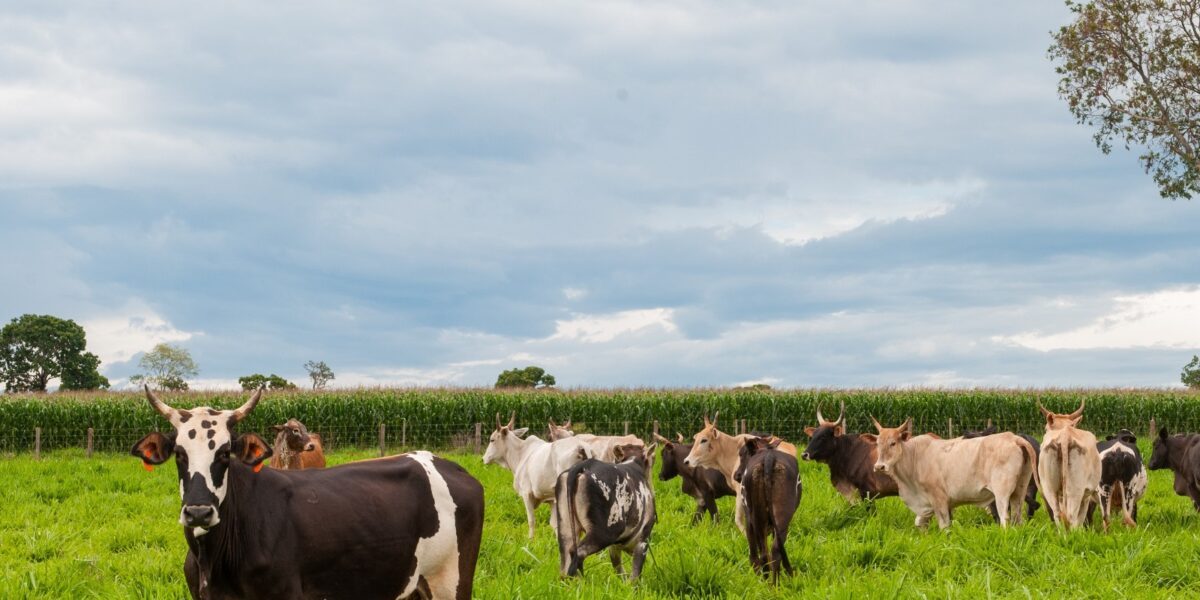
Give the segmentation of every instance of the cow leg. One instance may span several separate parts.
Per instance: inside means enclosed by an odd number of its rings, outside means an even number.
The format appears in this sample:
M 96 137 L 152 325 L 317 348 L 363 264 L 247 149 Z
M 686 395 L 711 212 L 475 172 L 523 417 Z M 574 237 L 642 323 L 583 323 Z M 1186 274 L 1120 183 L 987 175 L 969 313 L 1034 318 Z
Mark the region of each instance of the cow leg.
M 632 566 L 631 577 L 634 581 L 640 578 L 641 574 L 648 550 L 649 528 L 639 537 L 640 541 L 634 546 L 632 553 Z
M 609 557 L 615 571 L 618 575 L 623 575 L 622 553 L 623 551 L 621 547 L 615 545 L 609 547 Z
M 1011 498 L 1006 494 L 994 494 L 994 500 L 991 506 L 995 512 L 994 515 L 1002 529 L 1007 527 L 1012 514 L 1010 502 Z
M 691 523 L 693 526 L 698 524 L 702 521 L 706 508 L 703 497 L 699 497 L 694 500 L 696 500 L 696 508 Z
M 587 557 L 604 549 L 602 545 L 596 541 L 591 533 L 587 533 L 576 547 L 574 556 L 570 567 L 567 572 L 569 576 L 583 573 L 583 562 Z
M 532 495 L 526 495 L 523 498 L 527 514 L 528 530 L 528 537 L 533 540 L 535 530 L 537 501 Z
M 746 533 L 746 528 L 745 511 L 741 487 L 739 489 L 735 498 L 735 524 L 740 532 L 744 534 Z
M 993 518 L 994 522 L 1001 523 L 1000 513 L 999 513 L 995 500 L 987 505 L 987 509 Z
M 1037 499 L 1037 487 L 1031 482 L 1027 489 L 1027 492 L 1025 496 L 1026 512 L 1026 518 L 1031 521 L 1039 505 Z
M 440 572 L 428 575 L 423 580 L 427 589 L 419 589 L 423 596 L 429 600 L 455 600 L 458 595 L 458 575 L 456 567 L 451 573 L 451 569 L 442 569 Z
M 718 516 L 717 505 L 715 495 L 710 489 L 704 493 L 705 507 L 709 514 L 712 523 L 718 523 Z
M 933 515 L 933 509 L 925 509 L 924 511 L 917 513 L 915 521 L 915 526 L 920 529 L 926 529 L 930 520 Z
M 939 503 L 939 505 L 934 507 L 934 513 L 938 521 L 939 527 L 942 531 L 950 527 L 952 520 L 952 510 L 948 504 L 944 503 Z

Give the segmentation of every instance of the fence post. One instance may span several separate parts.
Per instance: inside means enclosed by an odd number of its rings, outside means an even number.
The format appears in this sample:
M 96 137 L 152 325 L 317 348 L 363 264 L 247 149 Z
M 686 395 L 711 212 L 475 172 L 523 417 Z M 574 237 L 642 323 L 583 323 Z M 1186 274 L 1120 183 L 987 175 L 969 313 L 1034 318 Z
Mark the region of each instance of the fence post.
M 405 417 L 402 421 L 402 426 L 401 447 L 402 449 L 407 447 L 406 440 L 406 436 L 407 420 Z
M 747 434 L 748 432 L 747 421 L 746 419 L 742 419 L 740 420 L 741 432 L 743 434 Z
M 386 450 L 386 427 L 384 423 L 380 423 L 379 430 L 379 453 L 380 457 L 384 457 Z
M 629 421 L 624 421 L 624 435 L 629 435 Z
M 474 448 L 475 454 L 480 454 L 481 450 L 481 443 L 482 427 L 481 423 L 478 422 L 474 424 L 475 431 L 474 440 Z
M 42 431 L 41 427 L 35 427 L 35 435 L 34 452 L 34 456 L 35 460 L 40 460 L 41 444 L 41 435 Z
M 1157 433 L 1157 428 L 1156 419 L 1152 416 L 1149 423 L 1149 437 L 1152 441 L 1156 437 Z
M 953 420 L 952 418 L 948 418 L 948 438 L 952 438 L 954 437 L 953 432 Z
M 93 454 L 94 442 L 94 428 L 90 427 L 87 429 L 86 452 L 86 457 L 91 458 Z

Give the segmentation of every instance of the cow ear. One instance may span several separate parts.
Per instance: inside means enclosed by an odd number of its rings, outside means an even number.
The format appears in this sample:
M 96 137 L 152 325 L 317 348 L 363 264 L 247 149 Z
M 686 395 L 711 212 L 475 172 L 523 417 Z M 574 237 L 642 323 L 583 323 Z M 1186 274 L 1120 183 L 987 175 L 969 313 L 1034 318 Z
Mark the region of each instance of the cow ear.
M 273 425 L 272 427 L 271 425 L 271 430 L 276 433 L 282 432 L 284 430 L 284 426 L 280 425 Z
M 901 441 L 908 441 L 911 437 L 912 436 L 911 431 L 907 430 L 905 430 L 900 433 L 900 437 Z
M 648 474 L 650 473 L 655 460 L 657 447 L 657 442 L 650 445 L 645 451 L 643 459 L 645 463 L 645 468 Z
M 524 436 L 528 433 L 528 427 L 523 427 L 523 428 L 511 430 L 512 435 L 516 436 L 516 437 L 520 438 Z
M 264 461 L 270 458 L 273 452 L 270 446 L 257 434 L 249 433 L 238 437 L 232 445 L 232 451 L 243 463 L 254 468 L 256 473 L 260 470 Z
M 871 444 L 877 444 L 877 436 L 873 434 L 864 433 L 859 435 L 860 439 L 861 439 Z
M 813 435 L 816 429 L 813 427 L 809 426 L 804 428 L 804 431 L 807 436 L 811 438 Z
M 613 448 L 613 455 L 616 463 L 623 462 L 624 456 L 624 452 L 622 446 L 617 446 Z
M 175 446 L 174 433 L 169 437 L 159 432 L 152 432 L 141 439 L 132 447 L 131 454 L 141 459 L 147 470 L 152 470 L 153 465 L 161 464 L 170 458 Z

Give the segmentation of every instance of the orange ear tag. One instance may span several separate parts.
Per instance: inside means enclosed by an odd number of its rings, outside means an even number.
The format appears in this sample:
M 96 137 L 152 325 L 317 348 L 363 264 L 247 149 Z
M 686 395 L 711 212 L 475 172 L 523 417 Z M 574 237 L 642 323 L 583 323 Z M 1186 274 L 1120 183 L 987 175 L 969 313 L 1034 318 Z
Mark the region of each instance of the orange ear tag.
M 259 463 L 253 468 L 253 472 L 255 473 L 259 473 L 263 467 L 263 463 Z
M 148 472 L 149 472 L 153 471 L 154 467 L 153 465 L 147 462 L 143 462 L 143 468 Z

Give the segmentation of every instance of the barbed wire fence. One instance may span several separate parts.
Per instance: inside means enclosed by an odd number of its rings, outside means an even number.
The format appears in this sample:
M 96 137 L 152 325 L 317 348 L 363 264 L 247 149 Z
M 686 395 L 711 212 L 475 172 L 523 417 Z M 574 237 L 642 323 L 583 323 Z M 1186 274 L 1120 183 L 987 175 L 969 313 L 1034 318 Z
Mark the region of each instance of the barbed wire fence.
M 326 451 L 377 450 L 380 456 L 419 449 L 482 453 L 495 429 L 495 422 L 428 423 L 399 418 L 352 426 L 324 426 L 320 423 L 306 423 L 309 431 L 320 435 Z M 133 444 L 151 431 L 166 429 L 166 424 L 156 428 L 128 427 L 78 428 L 47 423 L 27 430 L 0 429 L 0 454 L 7 456 L 31 454 L 39 458 L 43 452 L 70 449 L 82 450 L 89 457 L 94 453 L 130 452 Z M 602 435 L 634 435 L 650 443 L 655 433 L 674 441 L 681 434 L 687 443 L 702 424 L 702 417 L 690 419 L 654 419 L 597 421 L 574 423 L 575 432 Z M 815 419 L 745 419 L 730 415 L 720 415 L 718 427 L 726 433 L 771 433 L 798 444 L 808 441 L 804 428 L 816 426 Z M 1134 422 L 1086 418 L 1080 426 L 1096 433 L 1098 440 L 1120 429 L 1128 429 L 1140 436 L 1153 436 L 1159 427 L 1169 427 L 1171 433 L 1198 431 L 1200 425 L 1199 416 L 1184 422 L 1157 423 L 1151 418 Z M 984 429 L 988 422 L 974 419 L 964 421 L 916 418 L 913 431 L 934 433 L 950 439 L 967 431 Z M 1014 418 L 998 417 L 990 420 L 999 430 L 1027 433 L 1039 438 L 1044 430 L 1040 416 L 1021 415 Z M 868 416 L 860 416 L 847 422 L 849 431 L 875 432 Z M 529 427 L 529 434 L 548 439 L 548 423 L 518 423 L 518 427 Z M 270 444 L 275 436 L 267 430 L 255 431 Z M 884 426 L 899 426 L 885 421 Z

